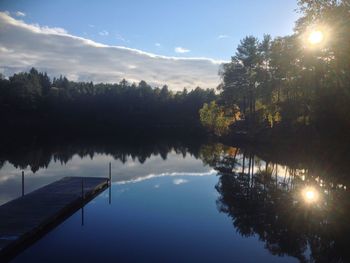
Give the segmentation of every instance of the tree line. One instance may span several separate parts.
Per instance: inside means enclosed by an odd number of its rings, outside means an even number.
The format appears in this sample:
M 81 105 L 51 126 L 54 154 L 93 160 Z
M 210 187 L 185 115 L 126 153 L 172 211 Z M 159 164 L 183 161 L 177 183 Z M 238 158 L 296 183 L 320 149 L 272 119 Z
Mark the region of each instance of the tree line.
M 15 125 L 44 126 L 42 125 L 73 127 L 71 128 L 83 127 L 91 129 L 105 127 L 121 128 L 126 127 L 187 127 L 201 127 L 198 116 L 198 111 L 204 103 L 216 99 L 215 91 L 211 89 L 202 89 L 198 87 L 190 91 L 184 90 L 177 92 L 173 92 L 165 85 L 160 88 L 151 86 L 144 81 L 137 83 L 130 83 L 125 80 L 115 84 L 110 84 L 86 82 L 73 82 L 62 76 L 51 80 L 47 74 L 33 68 L 28 72 L 23 72 L 15 74 L 7 79 L 2 77 L 0 81 L 0 112 L 3 122 L 9 125 Z
M 350 119 L 348 115 L 350 108 L 350 6 L 349 0 L 298 0 L 301 17 L 297 19 L 293 35 L 273 38 L 269 35 L 264 35 L 262 41 L 252 35 L 242 39 L 230 61 L 222 65 L 219 72 L 222 80 L 216 90 L 197 88 L 191 91 L 172 92 L 166 85 L 160 88 L 151 86 L 144 81 L 137 83 L 129 83 L 125 80 L 115 84 L 84 82 L 73 82 L 62 76 L 51 80 L 46 73 L 42 73 L 33 68 L 29 72 L 16 73 L 8 79 L 0 76 L 0 116 L 4 124 L 15 127 L 25 124 L 29 126 L 61 126 L 91 128 L 112 127 L 183 127 L 187 128 L 194 127 L 199 129 L 203 126 L 217 135 L 244 133 L 254 137 L 264 134 L 270 136 L 297 132 L 312 134 L 324 133 L 333 135 L 346 135 L 344 131 L 350 129 Z
M 273 38 L 269 35 L 264 35 L 262 41 L 253 36 L 246 36 L 240 43 L 230 62 L 223 65 L 219 73 L 223 82 L 217 87 L 221 94 L 215 102 L 205 104 L 201 111 L 200 117 L 203 124 L 210 130 L 219 135 L 234 131 L 244 131 L 250 134 L 258 133 L 268 130 L 290 130 L 311 129 L 317 132 L 343 132 L 350 127 L 350 119 L 348 115 L 350 109 L 350 2 L 346 0 L 298 0 L 301 17 L 297 20 L 293 35 Z

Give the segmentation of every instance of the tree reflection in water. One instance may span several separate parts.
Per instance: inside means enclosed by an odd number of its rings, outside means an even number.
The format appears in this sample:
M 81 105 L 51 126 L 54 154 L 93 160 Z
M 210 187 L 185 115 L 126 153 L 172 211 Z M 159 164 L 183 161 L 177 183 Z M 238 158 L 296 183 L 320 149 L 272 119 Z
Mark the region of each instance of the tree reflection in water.
M 66 163 L 75 155 L 92 157 L 98 153 L 108 154 L 124 163 L 129 158 L 136 159 L 143 164 L 151 155 L 159 155 L 166 160 L 168 152 L 173 151 L 184 156 L 190 154 L 218 171 L 219 178 L 216 188 L 220 195 L 217 201 L 218 210 L 227 214 L 231 219 L 236 230 L 243 236 L 258 236 L 272 254 L 282 256 L 287 255 L 295 257 L 301 262 L 350 262 L 350 250 L 348 250 L 350 227 L 348 223 L 350 217 L 349 177 L 348 172 L 350 162 L 346 147 L 333 146 L 325 147 L 328 151 L 314 150 L 285 149 L 232 147 L 216 143 L 204 145 L 200 138 L 195 140 L 190 136 L 163 136 L 155 134 L 146 138 L 139 136 L 130 138 L 121 136 L 92 138 L 79 137 L 70 139 L 64 138 L 30 140 L 26 138 L 17 137 L 13 140 L 1 140 L 0 145 L 0 168 L 6 161 L 21 169 L 30 166 L 33 172 L 48 166 L 52 160 Z
M 104 154 L 112 156 L 115 160 L 119 160 L 124 164 L 129 157 L 133 160 L 137 160 L 142 164 L 153 155 L 159 155 L 165 161 L 169 152 L 173 151 L 184 156 L 191 154 L 197 158 L 201 142 L 200 138 L 195 140 L 190 137 L 181 136 L 181 134 L 177 136 L 166 134 L 162 136 L 155 132 L 127 136 L 124 134 L 104 135 L 100 136 L 82 135 L 77 136 L 73 135 L 68 135 L 52 137 L 36 136 L 10 136 L 0 141 L 0 170 L 6 161 L 19 169 L 26 169 L 28 166 L 34 173 L 41 169 L 46 169 L 52 161 L 66 164 L 76 155 L 82 158 L 87 156 L 91 158 L 98 154 Z
M 219 181 L 216 188 L 220 195 L 217 201 L 218 210 L 229 215 L 236 230 L 243 236 L 250 236 L 257 235 L 261 241 L 265 242 L 265 246 L 272 254 L 281 256 L 286 255 L 295 257 L 301 262 L 346 262 L 350 260 L 348 247 L 350 230 L 348 222 L 349 216 L 349 204 L 350 196 L 345 184 L 335 183 L 332 179 L 336 178 L 336 174 L 327 177 L 327 174 L 316 172 L 325 167 L 316 167 L 314 163 L 298 168 L 293 168 L 275 163 L 264 161 L 247 150 L 229 147 L 220 145 L 207 145 L 201 152 L 203 161 L 212 166 L 219 172 Z M 207 155 L 209 147 L 214 153 Z

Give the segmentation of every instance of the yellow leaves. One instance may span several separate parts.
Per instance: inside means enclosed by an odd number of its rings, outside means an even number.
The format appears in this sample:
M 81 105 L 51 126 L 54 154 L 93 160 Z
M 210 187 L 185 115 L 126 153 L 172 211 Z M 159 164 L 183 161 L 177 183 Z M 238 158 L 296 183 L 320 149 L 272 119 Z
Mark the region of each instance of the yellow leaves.
M 282 118 L 281 114 L 278 112 L 274 112 L 276 113 L 268 113 L 267 117 L 270 127 L 273 128 L 274 124 L 280 122 L 281 122 Z
M 213 101 L 208 104 L 206 102 L 200 110 L 199 109 L 200 119 L 202 125 L 219 136 L 223 135 L 229 132 L 229 126 L 236 121 L 240 119 L 240 114 L 238 110 L 234 109 L 231 113 L 225 112 L 224 108 L 215 103 L 217 102 Z
M 227 150 L 227 154 L 230 156 L 235 156 L 238 152 L 239 149 L 234 147 L 229 147 Z

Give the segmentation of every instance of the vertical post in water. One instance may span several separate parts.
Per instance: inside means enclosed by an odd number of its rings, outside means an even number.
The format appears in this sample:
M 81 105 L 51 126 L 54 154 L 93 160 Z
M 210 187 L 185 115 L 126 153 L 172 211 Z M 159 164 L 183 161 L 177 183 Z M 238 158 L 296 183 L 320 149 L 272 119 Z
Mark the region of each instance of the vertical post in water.
M 24 195 L 24 171 L 22 171 L 22 198 Z
M 109 186 L 111 183 L 111 162 L 109 162 Z
M 84 199 L 84 184 L 83 179 L 82 177 L 81 184 L 81 197 L 83 201 Z
M 111 204 L 111 188 L 112 182 L 111 179 L 112 181 L 111 172 L 111 161 L 109 164 L 109 204 Z

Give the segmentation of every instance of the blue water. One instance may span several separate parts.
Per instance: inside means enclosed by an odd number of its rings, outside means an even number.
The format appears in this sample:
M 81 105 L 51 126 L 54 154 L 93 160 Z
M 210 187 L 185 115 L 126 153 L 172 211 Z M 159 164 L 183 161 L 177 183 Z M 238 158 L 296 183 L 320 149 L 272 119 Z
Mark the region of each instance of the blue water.
M 109 204 L 109 188 L 92 201 L 61 224 L 15 258 L 12 262 L 297 262 L 296 258 L 275 256 L 271 254 L 264 247 L 264 242 L 258 240 L 258 236 L 243 237 L 236 231 L 230 218 L 225 214 L 218 211 L 216 203 L 219 195 L 214 186 L 219 182 L 215 171 L 189 156 L 185 158 L 174 153 L 165 160 L 157 159 L 152 164 L 154 171 L 161 171 L 157 174 L 148 172 L 146 160 L 144 175 L 141 168 L 136 176 L 115 178 L 111 190 L 111 204 Z M 142 168 L 142 164 L 129 165 L 130 172 L 135 171 L 135 166 Z
M 327 149 L 316 149 L 304 153 L 300 150 L 280 149 L 275 152 L 273 148 L 259 149 L 253 154 L 250 149 L 216 143 L 166 143 L 161 140 L 157 143 L 109 143 L 87 142 L 63 145 L 39 144 L 5 151 L 0 159 L 0 205 L 21 196 L 22 184 L 22 169 L 24 173 L 24 191 L 28 193 L 67 176 L 108 177 L 109 162 L 112 166 L 112 182 L 111 197 L 108 189 L 36 242 L 13 258 L 12 262 L 204 262 L 350 262 L 349 244 L 350 240 L 350 228 L 348 223 L 350 207 L 349 157 L 342 151 L 338 152 Z

